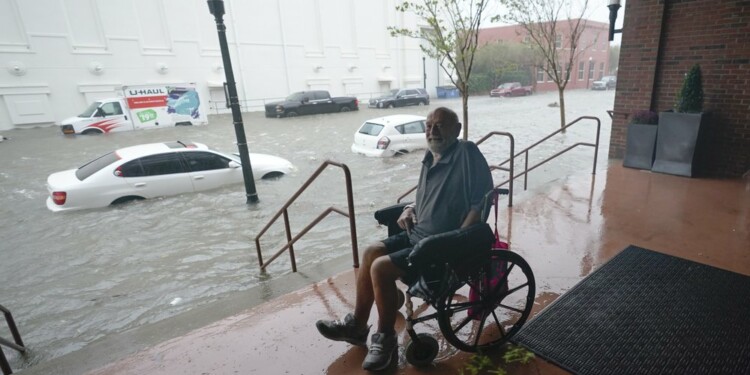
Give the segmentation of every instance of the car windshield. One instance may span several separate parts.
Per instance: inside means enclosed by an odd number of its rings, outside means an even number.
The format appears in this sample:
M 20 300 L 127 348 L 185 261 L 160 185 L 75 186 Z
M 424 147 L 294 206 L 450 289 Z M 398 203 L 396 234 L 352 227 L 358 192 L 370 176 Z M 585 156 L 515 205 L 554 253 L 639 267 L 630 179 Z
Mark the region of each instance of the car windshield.
M 398 93 L 399 89 L 393 89 L 386 92 L 384 92 L 380 95 L 385 96 L 394 96 Z
M 77 169 L 75 173 L 77 178 L 82 181 L 107 166 L 118 160 L 119 160 L 119 156 L 114 152 L 110 152 L 91 161 L 87 163 L 81 167 Z
M 384 127 L 384 125 L 367 122 L 360 128 L 359 133 L 373 136 L 377 136 L 381 131 Z
M 511 83 L 505 83 L 501 85 L 500 84 L 499 88 L 512 88 L 513 86 L 513 84 Z
M 78 115 L 78 117 L 87 118 L 88 118 L 95 114 L 97 110 L 102 103 L 98 101 L 93 103 L 84 111 L 84 112 Z

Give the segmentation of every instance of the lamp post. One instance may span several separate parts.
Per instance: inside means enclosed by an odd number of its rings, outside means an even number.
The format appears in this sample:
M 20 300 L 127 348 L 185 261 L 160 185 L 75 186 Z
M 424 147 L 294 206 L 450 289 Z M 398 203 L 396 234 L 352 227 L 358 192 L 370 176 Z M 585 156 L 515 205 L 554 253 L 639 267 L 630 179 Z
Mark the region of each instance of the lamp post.
M 610 12 L 609 17 L 609 41 L 613 41 L 615 33 L 621 33 L 623 29 L 615 29 L 615 23 L 617 18 L 617 14 L 621 6 L 620 4 L 620 0 L 610 0 L 608 7 Z
M 589 57 L 587 71 L 586 73 L 587 77 L 587 83 L 586 88 L 589 89 L 589 81 L 590 81 L 593 70 L 592 67 L 592 63 L 593 57 Z
M 426 81 L 427 77 L 426 72 L 426 59 L 423 55 L 422 59 L 423 61 L 423 88 L 426 89 Z
M 207 0 L 210 13 L 214 16 L 217 28 L 225 75 L 229 99 L 240 157 L 245 185 L 247 203 L 257 203 L 259 199 L 256 192 L 243 123 L 239 105 L 237 91 L 231 63 L 226 35 L 226 27 L 223 20 L 223 16 L 225 12 L 224 4 L 223 0 Z

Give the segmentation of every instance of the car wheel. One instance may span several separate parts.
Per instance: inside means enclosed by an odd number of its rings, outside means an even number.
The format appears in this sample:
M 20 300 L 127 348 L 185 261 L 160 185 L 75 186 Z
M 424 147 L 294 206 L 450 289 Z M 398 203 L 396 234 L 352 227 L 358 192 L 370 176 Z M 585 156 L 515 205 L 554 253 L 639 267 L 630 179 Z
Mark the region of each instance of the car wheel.
M 289 111 L 291 112 L 287 112 L 285 116 L 288 117 L 296 117 L 297 115 L 297 113 L 293 111 Z
M 393 108 L 395 107 L 394 104 L 395 103 L 389 103 L 387 107 L 389 108 Z
M 96 129 L 86 129 L 80 134 L 87 135 L 93 135 L 100 134 L 104 133 L 100 130 Z
M 283 176 L 284 174 L 283 172 L 275 171 L 271 172 L 270 172 L 262 176 L 262 179 L 266 180 L 277 179 Z
M 349 112 L 351 109 L 347 106 L 342 106 L 340 110 L 340 112 Z
M 144 200 L 145 198 L 138 196 L 124 196 L 126 197 L 121 197 L 112 202 L 111 205 L 118 205 L 133 201 Z
M 426 102 L 424 101 L 419 101 L 418 104 L 420 106 L 426 105 Z

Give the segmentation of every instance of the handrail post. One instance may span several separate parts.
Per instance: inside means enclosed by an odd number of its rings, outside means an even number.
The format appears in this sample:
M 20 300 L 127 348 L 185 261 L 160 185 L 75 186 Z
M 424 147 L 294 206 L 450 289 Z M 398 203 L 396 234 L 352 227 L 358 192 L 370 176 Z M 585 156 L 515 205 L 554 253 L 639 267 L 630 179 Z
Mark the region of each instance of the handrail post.
M 283 212 L 283 216 L 286 235 L 287 243 L 290 243 L 288 250 L 290 255 L 290 260 L 292 267 L 293 272 L 297 272 L 296 264 L 296 260 L 294 251 L 293 244 L 291 244 L 291 240 L 292 240 L 290 227 L 288 214 L 288 210 L 286 208 Z
M 509 188 L 508 207 L 512 207 L 513 203 L 514 171 L 514 154 L 515 156 L 514 149 L 514 137 L 508 132 L 508 136 L 510 139 L 510 156 L 511 154 L 510 160 L 511 160 L 510 164 L 509 173 L 510 177 Z
M 8 375 L 13 373 L 9 363 L 1 347 L 0 349 L 0 368 L 2 371 L 4 375 Z
M 1 305 L 0 306 L 0 311 L 2 311 L 9 329 L 14 339 L 15 344 L 4 339 L 0 338 L 0 368 L 5 375 L 12 374 L 12 369 L 2 349 L 2 345 L 7 346 L 20 352 L 21 353 L 25 353 L 26 349 L 11 313 L 8 309 Z
M 596 175 L 596 169 L 598 153 L 598 150 L 600 138 L 600 126 L 601 122 L 599 118 L 596 118 L 597 123 L 597 127 L 596 140 L 594 150 L 594 158 L 592 174 Z
M 525 150 L 525 158 L 524 177 L 524 191 L 527 190 L 527 186 L 528 170 L 528 161 L 529 157 L 528 154 L 529 154 L 528 150 L 529 149 Z
M 344 169 L 347 193 L 347 200 L 349 216 L 350 228 L 350 233 L 352 244 L 353 268 L 359 268 L 359 263 L 358 250 L 356 228 L 354 208 L 352 189 L 352 184 L 350 171 L 348 167 L 344 163 L 340 166 Z

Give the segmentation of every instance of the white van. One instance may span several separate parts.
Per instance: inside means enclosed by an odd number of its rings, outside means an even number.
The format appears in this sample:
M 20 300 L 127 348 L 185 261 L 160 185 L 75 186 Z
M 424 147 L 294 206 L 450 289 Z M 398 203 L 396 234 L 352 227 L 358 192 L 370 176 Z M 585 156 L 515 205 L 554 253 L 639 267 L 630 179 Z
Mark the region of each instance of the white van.
M 123 86 L 119 91 L 120 97 L 99 100 L 93 103 L 80 115 L 63 120 L 59 125 L 64 134 L 96 134 L 181 125 L 201 125 L 207 123 L 206 106 L 203 102 L 194 84 L 188 84 Z

